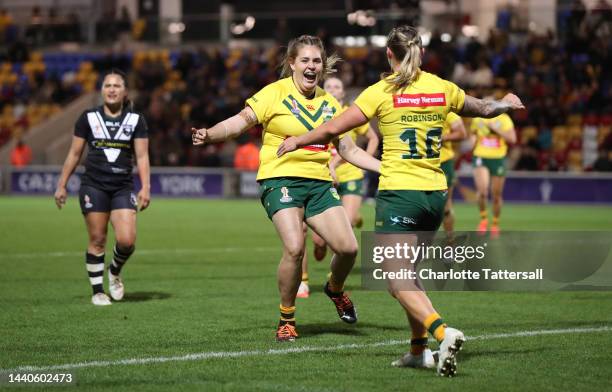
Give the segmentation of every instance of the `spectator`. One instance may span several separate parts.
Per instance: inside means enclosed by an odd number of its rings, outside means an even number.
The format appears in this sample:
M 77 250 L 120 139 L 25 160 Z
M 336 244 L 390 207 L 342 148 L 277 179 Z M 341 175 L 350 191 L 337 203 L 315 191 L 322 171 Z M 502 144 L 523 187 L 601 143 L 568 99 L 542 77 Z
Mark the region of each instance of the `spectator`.
M 234 166 L 237 170 L 252 171 L 256 171 L 259 166 L 259 149 L 247 133 L 240 136 L 237 140 L 239 147 L 236 149 L 234 157 Z
M 26 145 L 21 138 L 19 138 L 16 145 L 11 152 L 10 158 L 11 164 L 15 167 L 24 167 L 30 164 L 32 160 L 32 152 L 29 146 Z

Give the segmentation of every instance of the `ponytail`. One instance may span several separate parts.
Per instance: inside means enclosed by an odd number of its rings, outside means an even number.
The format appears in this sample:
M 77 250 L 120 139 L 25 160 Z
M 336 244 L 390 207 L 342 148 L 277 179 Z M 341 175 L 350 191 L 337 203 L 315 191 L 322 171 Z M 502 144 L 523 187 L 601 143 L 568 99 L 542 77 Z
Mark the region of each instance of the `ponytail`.
M 422 46 L 422 41 L 415 28 L 408 26 L 402 26 L 392 29 L 387 38 L 387 46 L 398 60 L 402 59 L 398 71 L 388 82 L 393 85 L 393 91 L 401 90 L 411 85 L 418 77 L 420 73 Z M 390 72 L 382 75 L 385 78 L 394 74 Z

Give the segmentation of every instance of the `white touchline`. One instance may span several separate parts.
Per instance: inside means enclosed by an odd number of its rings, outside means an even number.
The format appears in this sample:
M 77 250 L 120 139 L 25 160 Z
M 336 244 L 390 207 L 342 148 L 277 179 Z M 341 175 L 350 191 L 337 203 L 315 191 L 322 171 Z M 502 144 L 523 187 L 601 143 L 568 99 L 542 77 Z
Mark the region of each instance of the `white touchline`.
M 362 344 L 345 344 L 328 347 L 314 347 L 304 346 L 291 348 L 262 350 L 217 352 L 206 352 L 167 357 L 150 357 L 103 361 L 93 361 L 58 365 L 36 366 L 23 366 L 12 369 L 0 369 L 0 373 L 39 371 L 65 370 L 94 367 L 106 367 L 122 365 L 139 365 L 157 363 L 204 360 L 217 358 L 221 359 L 265 355 L 283 355 L 297 353 L 338 351 L 407 344 L 409 340 L 390 340 L 390 341 Z M 601 327 L 592 327 L 545 330 L 523 331 L 508 333 L 492 334 L 466 337 L 467 341 L 510 338 L 577 333 L 608 332 L 612 331 L 612 326 L 603 326 Z
M 277 247 L 254 247 L 250 248 L 246 247 L 233 247 L 213 248 L 201 247 L 203 248 L 183 249 L 142 249 L 135 252 L 138 254 L 145 255 L 168 254 L 194 254 L 217 253 L 229 253 L 241 251 L 256 252 L 266 252 L 280 249 Z M 14 258 L 29 258 L 52 257 L 59 257 L 80 256 L 84 255 L 82 251 L 60 251 L 56 252 L 24 253 L 5 254 L 0 257 L 0 260 Z

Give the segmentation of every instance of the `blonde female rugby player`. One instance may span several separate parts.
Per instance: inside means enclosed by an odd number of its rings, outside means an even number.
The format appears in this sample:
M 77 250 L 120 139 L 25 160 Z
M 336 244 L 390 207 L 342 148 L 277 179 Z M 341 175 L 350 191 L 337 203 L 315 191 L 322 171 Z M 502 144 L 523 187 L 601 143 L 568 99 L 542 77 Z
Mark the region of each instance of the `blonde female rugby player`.
M 477 189 L 480 220 L 477 230 L 480 234 L 486 234 L 488 227 L 487 203 L 490 187 L 492 196 L 493 208 L 493 218 L 491 228 L 491 237 L 499 237 L 500 230 L 499 223 L 503 201 L 502 197 L 505 180 L 505 158 L 508 148 L 508 143 L 516 143 L 516 131 L 512 120 L 508 114 L 503 113 L 492 119 L 480 118 L 473 118 L 470 128 L 476 138 L 472 161 L 474 181 Z
M 300 147 L 314 143 L 324 143 L 377 117 L 383 141 L 383 152 L 377 201 L 375 230 L 379 233 L 406 233 L 406 243 L 416 245 L 419 238 L 410 232 L 421 231 L 436 231 L 442 221 L 447 189 L 446 177 L 440 167 L 440 142 L 444 122 L 448 113 L 452 111 L 464 116 L 494 117 L 498 114 L 523 107 L 519 97 L 509 94 L 500 101 L 485 101 L 468 96 L 454 84 L 429 73 L 421 71 L 422 43 L 416 29 L 408 26 L 395 27 L 389 34 L 386 52 L 392 71 L 380 81 L 366 89 L 340 116 L 305 134 L 285 140 L 278 150 L 278 155 L 282 157 Z M 461 331 L 446 326 L 423 290 L 402 290 L 395 282 L 389 281 L 389 290 L 406 311 L 412 331 L 411 349 L 405 356 L 394 362 L 394 366 L 436 367 L 431 352 L 427 347 L 427 331 L 431 333 L 440 344 L 439 360 L 437 366 L 438 375 L 451 376 L 456 373 L 456 355 L 465 339 Z M 341 144 L 339 152 L 343 153 Z
M 328 144 L 311 144 L 281 158 L 276 156 L 277 147 L 288 137 L 306 133 L 334 117 L 342 109 L 335 99 L 318 86 L 324 75 L 329 74 L 337 60 L 335 56 L 327 57 L 320 38 L 305 35 L 290 41 L 283 64 L 281 79 L 265 87 L 246 101 L 246 107 L 238 114 L 208 129 L 192 129 L 194 145 L 217 142 L 236 136 L 259 123 L 264 127 L 262 148 L 260 152 L 260 165 L 257 178 L 261 188 L 261 201 L 283 244 L 283 253 L 278 269 L 278 283 L 280 294 L 280 319 L 276 334 L 277 341 L 294 341 L 298 335 L 295 326 L 295 300 L 301 278 L 301 263 L 305 245 L 302 223 L 304 222 L 326 241 L 334 253 L 331 264 L 331 276 L 325 286 L 325 292 L 333 302 L 342 321 L 354 324 L 357 320 L 356 308 L 343 290 L 344 283 L 354 263 L 358 248 L 357 242 L 345 211 L 341 206 L 339 195 L 333 186 L 327 164 L 330 157 Z M 368 169 L 377 170 L 379 162 L 364 151 L 356 147 L 350 138 L 344 138 L 338 142 L 344 159 Z
M 337 153 L 335 149 L 332 149 L 332 158 L 329 164 L 331 174 L 346 212 L 353 227 L 361 227 L 363 221 L 359 211 L 361 206 L 363 194 L 363 182 L 364 174 L 361 169 L 343 160 Z M 377 151 L 379 139 L 376 133 L 367 123 L 349 132 L 348 135 L 356 142 L 358 136 L 364 136 L 367 140 L 366 152 L 373 156 Z M 349 107 L 343 102 L 346 95 L 343 82 L 338 77 L 328 77 L 324 83 L 324 90 L 336 98 L 344 111 Z M 314 248 L 314 257 L 318 262 L 325 258 L 327 247 L 325 241 L 313 232 L 312 237 Z M 308 265 L 306 255 L 302 264 L 302 280 L 298 292 L 298 298 L 305 298 L 309 296 L 308 277 Z

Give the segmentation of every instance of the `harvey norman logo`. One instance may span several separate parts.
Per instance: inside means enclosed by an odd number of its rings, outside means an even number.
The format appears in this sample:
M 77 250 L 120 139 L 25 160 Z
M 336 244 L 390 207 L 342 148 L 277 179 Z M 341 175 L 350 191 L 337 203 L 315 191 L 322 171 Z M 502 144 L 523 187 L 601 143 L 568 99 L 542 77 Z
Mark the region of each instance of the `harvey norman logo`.
M 402 107 L 419 107 L 442 106 L 446 106 L 445 93 L 435 93 L 433 94 L 409 94 L 393 95 L 393 105 L 395 108 Z

